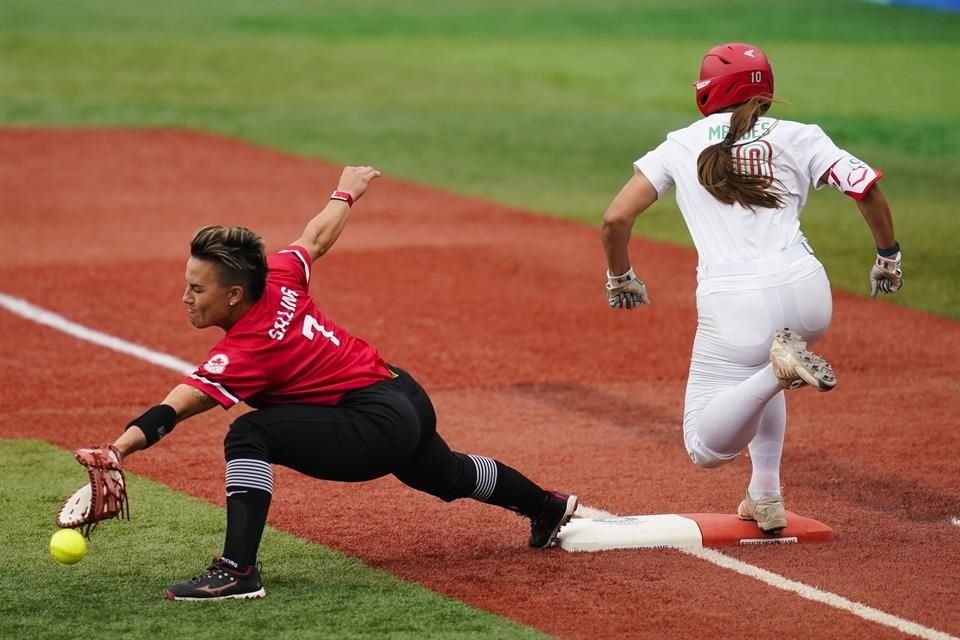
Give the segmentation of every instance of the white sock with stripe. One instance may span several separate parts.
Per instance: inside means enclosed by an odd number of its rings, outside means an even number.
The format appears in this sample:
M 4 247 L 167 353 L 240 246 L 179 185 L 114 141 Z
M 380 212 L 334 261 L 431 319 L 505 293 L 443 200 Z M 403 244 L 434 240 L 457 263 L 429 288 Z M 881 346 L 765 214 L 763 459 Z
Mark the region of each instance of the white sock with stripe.
M 488 457 L 470 454 L 468 456 L 474 464 L 476 469 L 476 486 L 470 497 L 477 500 L 487 502 L 493 493 L 497 483 L 497 466 L 495 461 Z
M 226 468 L 226 480 L 227 496 L 245 489 L 257 489 L 272 495 L 273 489 L 273 478 L 272 465 L 265 461 L 253 459 L 241 459 L 228 460 Z

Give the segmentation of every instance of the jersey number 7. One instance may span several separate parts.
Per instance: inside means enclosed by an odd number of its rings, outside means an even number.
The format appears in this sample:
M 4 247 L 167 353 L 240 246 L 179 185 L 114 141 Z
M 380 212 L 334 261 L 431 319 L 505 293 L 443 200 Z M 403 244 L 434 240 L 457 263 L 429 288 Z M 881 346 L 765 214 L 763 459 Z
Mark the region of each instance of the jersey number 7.
M 312 341 L 315 337 L 317 332 L 336 346 L 340 346 L 340 340 L 334 335 L 332 331 L 327 330 L 314 316 L 306 315 L 303 322 L 302 333 L 306 338 Z

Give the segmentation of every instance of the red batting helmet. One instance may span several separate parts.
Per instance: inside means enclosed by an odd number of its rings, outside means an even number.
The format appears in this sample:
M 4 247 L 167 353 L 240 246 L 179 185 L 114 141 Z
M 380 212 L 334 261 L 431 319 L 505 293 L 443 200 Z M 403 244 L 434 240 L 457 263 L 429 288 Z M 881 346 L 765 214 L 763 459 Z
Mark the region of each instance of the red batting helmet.
M 765 54 L 757 46 L 741 43 L 729 43 L 716 46 L 708 51 L 703 58 L 698 82 L 694 83 L 698 108 L 705 117 L 726 107 L 744 102 L 752 97 L 759 96 L 773 97 L 774 89 L 774 79 L 771 66 Z

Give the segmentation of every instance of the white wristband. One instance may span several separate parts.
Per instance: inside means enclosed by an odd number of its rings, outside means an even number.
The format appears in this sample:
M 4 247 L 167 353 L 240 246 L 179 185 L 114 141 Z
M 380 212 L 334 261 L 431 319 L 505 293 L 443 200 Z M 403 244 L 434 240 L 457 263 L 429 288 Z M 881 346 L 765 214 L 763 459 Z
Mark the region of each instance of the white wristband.
M 610 273 L 608 269 L 606 273 L 607 277 L 607 289 L 610 290 L 618 286 L 620 286 L 636 279 L 635 273 L 632 267 L 623 274 L 615 276 Z

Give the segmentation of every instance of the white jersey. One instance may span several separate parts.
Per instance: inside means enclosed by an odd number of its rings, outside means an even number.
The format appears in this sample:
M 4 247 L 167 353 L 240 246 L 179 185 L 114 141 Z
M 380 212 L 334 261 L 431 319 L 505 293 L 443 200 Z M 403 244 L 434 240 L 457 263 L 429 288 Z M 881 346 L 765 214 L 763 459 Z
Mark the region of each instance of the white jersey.
M 848 153 L 838 148 L 819 126 L 762 117 L 734 149 L 741 169 L 755 175 L 771 177 L 781 192 L 785 206 L 780 209 L 749 208 L 721 203 L 699 184 L 697 173 L 697 159 L 704 149 L 723 140 L 728 130 L 731 113 L 717 113 L 702 119 L 685 128 L 668 134 L 666 141 L 636 161 L 634 165 L 655 187 L 660 197 L 672 186 L 676 186 L 676 200 L 698 252 L 700 266 L 753 261 L 779 253 L 806 240 L 800 231 L 799 216 L 806 202 L 810 186 L 820 189 L 819 179 L 842 158 L 849 157 Z

